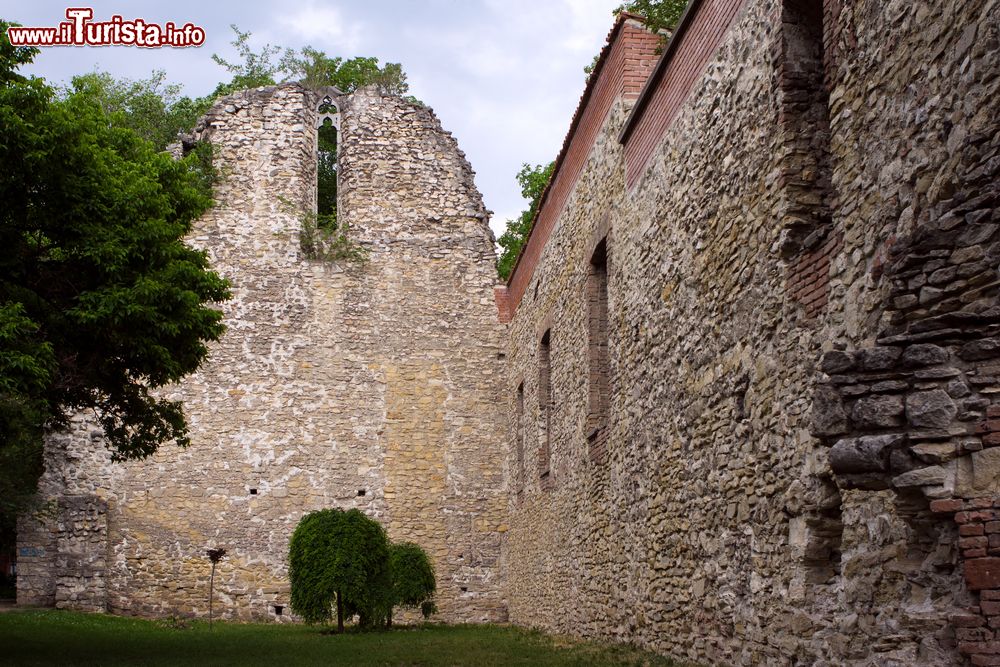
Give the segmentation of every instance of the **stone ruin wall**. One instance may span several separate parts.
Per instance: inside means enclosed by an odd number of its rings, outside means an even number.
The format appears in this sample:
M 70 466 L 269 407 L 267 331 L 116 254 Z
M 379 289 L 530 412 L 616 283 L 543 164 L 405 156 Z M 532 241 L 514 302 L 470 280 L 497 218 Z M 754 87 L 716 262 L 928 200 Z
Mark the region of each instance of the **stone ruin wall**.
M 747 0 L 630 190 L 625 184 L 628 146 L 617 143 L 628 110 L 613 108 L 510 321 L 506 401 L 513 418 L 507 454 L 509 525 L 504 553 L 511 621 L 557 632 L 627 641 L 704 664 L 926 665 L 999 664 L 1000 587 L 1000 480 L 992 446 L 1000 443 L 997 319 L 998 212 L 998 3 L 993 0 L 824 2 L 829 118 L 812 114 L 789 69 L 788 5 L 777 0 Z M 608 233 L 610 404 L 604 459 L 593 460 L 588 439 L 588 264 L 595 242 Z M 546 428 L 539 405 L 539 340 L 550 327 L 552 474 L 543 484 L 537 467 Z M 719 11 L 732 2 L 705 0 L 703 11 Z M 518 421 L 518 385 L 523 382 L 524 418 Z
M 469 163 L 429 109 L 367 90 L 339 98 L 339 219 L 370 256 L 366 264 L 309 260 L 300 249 L 301 215 L 315 204 L 317 95 L 293 84 L 236 93 L 217 102 L 198 128 L 200 138 L 212 140 L 222 177 L 215 206 L 196 224 L 189 241 L 208 252 L 213 267 L 232 282 L 233 299 L 222 305 L 228 330 L 199 371 L 166 393 L 185 402 L 193 443 L 185 451 L 166 445 L 150 460 L 111 465 L 98 430 L 84 420 L 50 439 L 42 495 L 54 499 L 41 522 L 26 517 L 20 524 L 19 601 L 150 616 L 207 614 L 208 547 L 227 548 L 215 579 L 216 613 L 232 619 L 276 619 L 276 605 L 289 617 L 286 556 L 289 536 L 303 513 L 326 507 L 357 507 L 381 521 L 392 539 L 417 541 L 430 553 L 437 569 L 439 618 L 452 621 L 493 621 L 506 618 L 497 564 L 505 516 L 498 439 L 505 423 L 498 403 L 500 335 L 492 293 L 495 277 L 493 239 Z
M 342 100 L 340 215 L 373 255 L 367 267 L 307 262 L 298 250 L 297 218 L 279 205 L 278 194 L 304 208 L 311 200 L 314 100 L 294 86 L 254 91 L 221 102 L 206 129 L 232 172 L 193 238 L 234 283 L 234 300 L 223 306 L 231 329 L 203 369 L 176 392 L 187 400 L 195 444 L 140 464 L 106 466 L 91 426 L 51 440 L 50 456 L 72 462 L 46 471 L 53 521 L 22 526 L 19 589 L 25 600 L 141 614 L 204 614 L 208 545 L 231 550 L 216 579 L 224 614 L 242 618 L 273 618 L 275 604 L 288 603 L 283 560 L 289 533 L 302 513 L 325 505 L 359 506 L 384 521 L 393 537 L 416 539 L 436 556 L 444 619 L 478 620 L 509 619 L 553 631 L 635 643 L 707 664 L 1000 665 L 1000 496 L 997 311 L 998 58 L 998 0 L 824 2 L 829 117 L 819 117 L 797 89 L 787 5 L 779 0 L 703 0 L 711 12 L 735 3 L 740 11 L 641 172 L 626 173 L 630 146 L 618 143 L 631 103 L 613 103 L 504 338 L 491 304 L 492 244 L 468 165 L 429 113 L 396 99 L 361 93 Z M 590 442 L 587 263 L 597 240 L 608 233 L 610 404 L 602 451 Z M 543 424 L 539 408 L 538 339 L 549 328 L 553 415 Z M 537 471 L 544 427 L 551 429 L 551 473 L 543 483 Z M 502 467 L 494 436 L 509 424 Z

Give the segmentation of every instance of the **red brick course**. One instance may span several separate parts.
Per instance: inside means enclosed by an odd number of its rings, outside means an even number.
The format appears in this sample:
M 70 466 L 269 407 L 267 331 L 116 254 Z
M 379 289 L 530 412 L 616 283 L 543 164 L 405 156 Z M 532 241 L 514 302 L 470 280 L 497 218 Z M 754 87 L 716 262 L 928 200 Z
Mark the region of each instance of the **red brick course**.
M 656 147 L 680 110 L 744 4 L 744 0 L 693 0 L 687 27 L 678 37 L 678 42 L 664 54 L 665 60 L 651 80 L 623 134 L 625 146 L 626 180 L 627 187 L 631 188 L 637 183 Z
M 959 525 L 959 547 L 961 551 L 962 569 L 968 590 L 979 594 L 979 603 L 965 612 L 952 615 L 949 620 L 956 633 L 959 651 L 968 658 L 972 665 L 1000 665 L 1000 635 L 997 631 L 1000 626 L 1000 558 L 993 553 L 1000 544 L 1000 521 L 994 521 L 998 511 L 992 508 L 1000 505 L 1000 499 L 989 497 L 966 499 L 948 499 L 931 501 L 931 511 L 938 513 L 954 513 L 954 519 Z
M 831 234 L 826 240 L 813 250 L 801 253 L 790 263 L 787 272 L 787 289 L 790 296 L 804 307 L 807 318 L 814 318 L 820 314 L 828 302 L 831 259 L 841 250 L 843 238 L 842 233 Z
M 509 323 L 512 318 L 512 311 L 510 306 L 510 302 L 508 290 L 506 286 L 495 286 L 494 293 L 498 314 L 498 318 L 501 323 Z
M 528 286 L 544 248 L 587 160 L 594 142 L 612 107 L 619 98 L 635 99 L 649 76 L 657 59 L 656 52 L 661 37 L 648 31 L 628 15 L 623 14 L 612 30 L 598 64 L 587 85 L 560 154 L 551 180 L 543 194 L 532 230 L 507 283 L 509 316 L 512 316 Z

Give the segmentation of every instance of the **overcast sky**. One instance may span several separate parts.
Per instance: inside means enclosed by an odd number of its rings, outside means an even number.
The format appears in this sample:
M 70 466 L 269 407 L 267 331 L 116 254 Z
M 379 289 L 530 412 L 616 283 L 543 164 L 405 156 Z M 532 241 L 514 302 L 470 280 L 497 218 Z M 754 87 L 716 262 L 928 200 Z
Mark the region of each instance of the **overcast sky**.
M 234 4 L 201 0 L 70 3 L 41 0 L 0 0 L 0 17 L 29 26 L 54 26 L 63 20 L 66 6 L 93 6 L 95 20 L 108 20 L 114 14 L 161 24 L 191 22 L 204 28 L 208 37 L 203 47 L 184 49 L 144 49 L 129 47 L 52 47 L 43 50 L 29 71 L 55 82 L 67 81 L 72 75 L 99 68 L 119 77 L 146 77 L 154 69 L 164 69 L 170 81 L 184 84 L 184 93 L 193 96 L 208 94 L 227 74 L 210 60 L 211 53 L 233 57 L 231 22 L 252 33 L 255 50 L 266 43 L 297 48 L 309 44 L 333 56 L 377 56 L 381 62 L 401 62 L 408 75 L 412 94 L 434 108 L 446 130 L 452 131 L 477 173 L 477 184 L 494 215 L 491 225 L 498 236 L 507 220 L 525 207 L 514 178 L 522 162 L 541 163 L 555 159 L 586 81 L 583 69 L 600 49 L 613 22 L 611 12 L 622 0 L 325 0 L 286 2 L 248 0 Z

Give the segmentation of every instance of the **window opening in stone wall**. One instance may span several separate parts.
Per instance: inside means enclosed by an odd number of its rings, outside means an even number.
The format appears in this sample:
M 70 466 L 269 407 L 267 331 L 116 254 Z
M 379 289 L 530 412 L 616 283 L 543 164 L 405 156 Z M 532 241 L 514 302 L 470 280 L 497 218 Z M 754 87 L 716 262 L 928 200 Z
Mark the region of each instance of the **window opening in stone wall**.
M 538 467 L 543 489 L 547 488 L 550 482 L 551 434 L 553 401 L 552 396 L 550 357 L 550 330 L 546 330 L 539 343 L 538 364 L 539 430 L 540 434 Z
M 821 499 L 803 518 L 805 528 L 804 539 L 803 563 L 806 567 L 807 583 L 814 585 L 827 585 L 834 584 L 841 571 L 843 529 L 842 516 L 842 500 L 839 489 L 831 479 L 817 480 L 821 490 L 815 495 Z
M 589 401 L 588 424 L 588 445 L 592 461 L 600 460 L 603 453 L 604 431 L 607 421 L 609 384 L 608 379 L 609 370 L 608 331 L 608 284 L 606 239 L 602 239 L 596 247 L 591 258 L 586 288 L 588 323 Z
M 514 482 L 517 492 L 517 498 L 518 502 L 522 501 L 525 484 L 524 447 L 524 384 L 523 382 L 518 385 L 516 396 L 516 416 L 515 429 L 516 465 L 516 478 Z
M 831 181 L 829 159 L 830 133 L 829 110 L 829 94 L 825 74 L 826 64 L 823 22 L 823 0 L 784 0 L 782 6 L 782 55 L 779 65 L 781 112 L 780 122 L 785 136 L 785 155 L 781 175 L 787 198 L 784 226 L 786 233 L 782 251 L 786 258 L 817 247 L 826 237 L 831 217 L 830 204 Z
M 275 605 L 274 608 L 274 612 L 276 616 L 282 616 L 283 614 L 283 605 Z
M 339 112 L 332 99 L 328 96 L 323 98 L 318 108 L 317 147 L 317 227 L 332 229 L 336 227 L 337 211 L 338 155 Z

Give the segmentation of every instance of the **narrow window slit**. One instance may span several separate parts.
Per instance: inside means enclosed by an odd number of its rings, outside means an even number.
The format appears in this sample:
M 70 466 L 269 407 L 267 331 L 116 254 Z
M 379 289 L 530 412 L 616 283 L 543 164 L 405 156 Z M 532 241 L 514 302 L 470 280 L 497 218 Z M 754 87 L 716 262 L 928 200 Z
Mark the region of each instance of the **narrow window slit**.
M 525 484 L 524 443 L 524 383 L 522 382 L 517 386 L 516 402 L 515 440 L 516 454 L 516 478 L 514 481 L 518 501 L 522 500 Z
M 339 132 L 339 110 L 331 97 L 327 96 L 323 98 L 318 108 L 317 143 L 317 168 L 316 201 L 317 227 L 333 230 L 337 225 L 338 152 Z
M 539 445 L 538 468 L 543 490 L 547 490 L 551 484 L 550 471 L 553 395 L 551 382 L 550 353 L 550 330 L 546 330 L 540 340 L 538 354 L 538 380 L 539 424 L 540 438 Z

